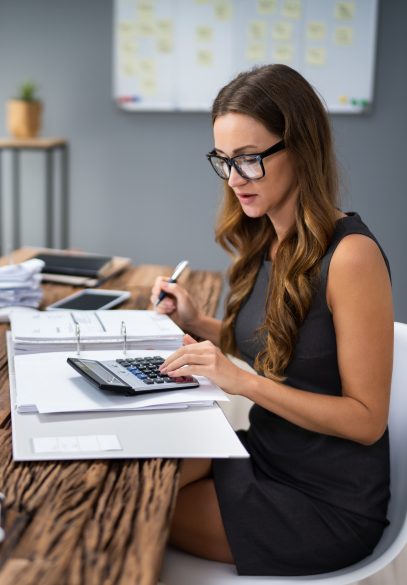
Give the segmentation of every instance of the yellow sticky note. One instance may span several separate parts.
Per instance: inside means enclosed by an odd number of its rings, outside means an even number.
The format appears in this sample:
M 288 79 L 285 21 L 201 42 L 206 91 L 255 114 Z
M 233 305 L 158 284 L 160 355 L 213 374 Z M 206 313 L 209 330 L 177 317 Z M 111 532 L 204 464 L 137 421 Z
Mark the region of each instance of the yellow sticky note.
M 255 38 L 256 39 L 263 39 L 266 37 L 267 29 L 267 23 L 263 21 L 259 20 L 257 21 L 252 21 L 248 23 L 248 32 L 250 36 Z
M 124 53 L 133 53 L 135 52 L 137 48 L 137 44 L 135 40 L 131 39 L 125 39 L 121 44 L 121 49 L 122 49 Z
M 355 9 L 355 2 L 350 2 L 338 1 L 335 6 L 335 11 L 334 15 L 337 20 L 350 20 L 354 17 Z
M 133 32 L 134 30 L 134 23 L 133 23 L 130 21 L 123 21 L 119 23 L 119 32 L 122 36 L 123 34 L 125 35 Z
M 322 47 L 309 47 L 306 51 L 305 59 L 307 64 L 317 66 L 321 66 L 325 65 L 326 61 L 326 49 Z
M 142 95 L 149 96 L 153 96 L 157 95 L 158 88 L 157 85 L 157 81 L 155 77 L 143 77 L 140 81 L 140 88 Z
M 353 42 L 353 29 L 350 27 L 340 26 L 342 27 L 336 27 L 334 35 L 334 41 L 336 45 L 343 45 L 341 46 L 351 45 Z
M 153 5 L 146 3 L 142 3 L 137 6 L 136 13 L 136 18 L 139 19 L 150 20 L 155 17 L 154 16 L 154 9 Z
M 201 49 L 203 50 L 198 50 L 196 54 L 197 63 L 201 66 L 205 66 L 205 67 L 214 65 L 213 64 L 214 60 L 212 51 Z
M 157 39 L 157 51 L 161 53 L 165 53 L 167 54 L 172 52 L 174 48 L 174 44 L 173 41 L 172 36 L 166 35 L 164 36 L 158 36 Z
M 152 20 L 141 20 L 137 22 L 137 32 L 140 37 L 150 37 L 155 35 L 156 33 L 156 26 L 154 21 Z
M 254 61 L 264 61 L 266 58 L 266 45 L 263 43 L 250 43 L 247 48 L 246 52 L 246 56 L 247 60 Z
M 156 21 L 156 29 L 158 34 L 163 35 L 169 35 L 173 33 L 173 23 L 171 19 L 160 19 Z
M 138 67 L 140 72 L 145 76 L 151 76 L 155 75 L 155 60 L 151 58 L 146 58 L 142 59 L 138 59 Z
M 124 77 L 134 77 L 137 71 L 137 68 L 134 61 L 129 59 L 127 59 L 123 61 L 122 72 Z
M 284 0 L 282 11 L 283 16 L 287 18 L 298 19 L 301 17 L 301 12 L 302 4 L 301 0 Z
M 273 23 L 272 28 L 272 38 L 275 40 L 292 40 L 292 24 L 284 21 Z
M 320 21 L 311 21 L 307 23 L 306 32 L 307 39 L 313 40 L 315 41 L 320 40 L 324 40 L 326 36 L 326 26 L 324 22 Z
M 215 0 L 214 5 L 214 14 L 216 19 L 220 21 L 228 21 L 232 19 L 233 9 L 232 4 L 230 0 Z
M 349 101 L 349 98 L 346 96 L 340 96 L 339 99 L 339 103 L 342 105 L 347 105 Z
M 257 10 L 259 14 L 264 15 L 268 15 L 273 14 L 276 10 L 277 4 L 277 0 L 258 0 L 257 5 Z
M 293 45 L 289 44 L 278 44 L 273 47 L 272 52 L 272 58 L 273 62 L 289 64 L 293 62 L 294 52 Z
M 196 37 L 197 41 L 202 42 L 211 42 L 213 39 L 213 27 L 201 25 L 196 27 Z

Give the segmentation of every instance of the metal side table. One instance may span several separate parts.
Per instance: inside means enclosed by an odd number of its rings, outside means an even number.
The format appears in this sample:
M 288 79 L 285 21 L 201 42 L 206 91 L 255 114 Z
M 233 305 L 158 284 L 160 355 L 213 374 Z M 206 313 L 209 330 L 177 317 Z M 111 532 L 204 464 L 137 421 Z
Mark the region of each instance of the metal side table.
M 46 196 L 45 200 L 46 234 L 46 247 L 55 247 L 53 226 L 56 200 L 55 193 L 54 164 L 58 151 L 61 155 L 60 176 L 61 193 L 60 210 L 60 240 L 59 247 L 66 249 L 69 245 L 68 239 L 69 219 L 68 194 L 68 144 L 66 140 L 61 138 L 40 138 L 23 139 L 0 138 L 0 226 L 2 218 L 1 212 L 3 203 L 2 188 L 3 152 L 10 151 L 11 155 L 12 206 L 13 226 L 13 249 L 21 247 L 21 206 L 20 183 L 20 155 L 22 151 L 36 151 L 45 154 L 45 182 Z

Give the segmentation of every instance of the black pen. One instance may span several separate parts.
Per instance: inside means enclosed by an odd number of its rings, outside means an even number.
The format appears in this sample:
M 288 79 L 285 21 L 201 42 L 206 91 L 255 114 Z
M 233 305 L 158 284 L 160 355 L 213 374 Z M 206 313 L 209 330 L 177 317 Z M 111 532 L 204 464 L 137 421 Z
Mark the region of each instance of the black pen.
M 175 283 L 181 274 L 188 265 L 188 261 L 184 260 L 179 263 L 176 267 L 173 274 L 172 275 L 168 281 L 170 283 Z M 168 294 L 164 291 L 162 289 L 155 303 L 155 306 L 159 306 L 158 305 L 167 295 Z

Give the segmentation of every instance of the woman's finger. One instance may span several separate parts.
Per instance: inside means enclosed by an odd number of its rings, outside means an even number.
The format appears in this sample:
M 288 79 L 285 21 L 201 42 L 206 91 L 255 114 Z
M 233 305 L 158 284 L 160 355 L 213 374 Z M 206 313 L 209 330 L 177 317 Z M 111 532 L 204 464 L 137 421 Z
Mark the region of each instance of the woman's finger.
M 171 372 L 178 369 L 186 366 L 207 365 L 210 363 L 210 359 L 204 354 L 184 354 L 173 360 L 168 364 L 163 363 L 160 368 L 161 373 L 166 373 Z

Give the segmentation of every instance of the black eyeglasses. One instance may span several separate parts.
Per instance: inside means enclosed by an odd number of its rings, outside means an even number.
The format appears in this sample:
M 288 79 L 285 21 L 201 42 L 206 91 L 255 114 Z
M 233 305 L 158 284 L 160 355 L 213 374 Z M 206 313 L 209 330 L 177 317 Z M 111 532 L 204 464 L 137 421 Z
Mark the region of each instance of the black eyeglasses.
M 282 140 L 261 153 L 245 154 L 238 155 L 231 158 L 219 156 L 215 150 L 206 155 L 212 167 L 219 177 L 225 180 L 229 180 L 232 165 L 239 175 L 244 178 L 251 181 L 260 179 L 265 176 L 265 171 L 263 163 L 263 159 L 285 148 L 284 140 Z

